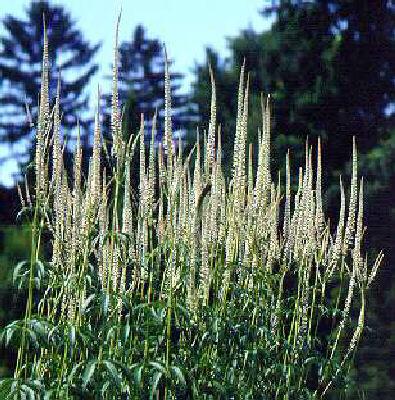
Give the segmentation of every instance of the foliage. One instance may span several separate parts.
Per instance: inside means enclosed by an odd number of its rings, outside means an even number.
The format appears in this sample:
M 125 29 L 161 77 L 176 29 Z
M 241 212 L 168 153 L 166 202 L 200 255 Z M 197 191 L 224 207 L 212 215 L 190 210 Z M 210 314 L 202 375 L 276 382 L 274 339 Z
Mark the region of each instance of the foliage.
M 94 144 L 87 181 L 81 179 L 81 144 L 78 136 L 74 160 L 74 173 L 69 178 L 64 168 L 60 135 L 60 93 L 50 113 L 47 38 L 44 31 L 44 57 L 36 140 L 34 193 L 20 189 L 23 216 L 31 223 L 31 261 L 18 265 L 14 273 L 15 282 L 28 291 L 25 317 L 6 326 L 1 333 L 2 343 L 19 349 L 14 377 L 1 380 L 0 391 L 3 398 L 166 398 L 256 398 L 307 399 L 322 398 L 337 390 L 343 393 L 349 384 L 348 370 L 364 328 L 367 294 L 381 263 L 382 253 L 371 263 L 363 254 L 363 179 L 359 181 L 356 142 L 353 146 L 350 198 L 347 208 L 344 187 L 340 181 L 341 204 L 338 224 L 333 233 L 324 215 L 321 188 L 321 145 L 317 144 L 317 161 L 314 169 L 312 147 L 307 143 L 305 164 L 300 170 L 297 192 L 291 191 L 290 154 L 286 158 L 285 192 L 272 176 L 270 166 L 271 98 L 262 99 L 261 128 L 256 134 L 259 147 L 256 178 L 253 173 L 252 146 L 247 157 L 249 83 L 243 67 L 240 74 L 236 118 L 232 179 L 227 183 L 222 168 L 221 130 L 216 120 L 216 86 L 212 73 L 210 118 L 202 149 L 199 137 L 196 142 L 194 166 L 191 155 L 183 157 L 180 143 L 177 153 L 173 147 L 170 74 L 165 67 L 165 86 L 164 139 L 155 153 L 155 117 L 152 124 L 148 163 L 144 144 L 145 126 L 142 118 L 139 134 L 126 142 L 122 136 L 117 87 L 117 42 L 115 48 L 111 119 L 112 147 L 110 152 L 102 145 L 99 108 L 95 116 Z M 137 206 L 131 200 L 130 167 L 138 141 L 140 145 L 139 196 Z M 104 155 L 108 168 L 101 168 Z
M 0 232 L 0 291 L 1 295 L 0 300 L 0 326 L 4 327 L 10 322 L 23 316 L 25 299 L 23 291 L 16 291 L 13 285 L 13 273 L 12 266 L 16 265 L 27 258 L 29 254 L 29 244 L 30 234 L 29 229 L 22 226 L 2 226 Z M 9 373 L 8 368 L 13 368 L 12 363 L 12 354 L 7 353 L 0 357 L 1 361 L 0 366 L 0 376 L 5 376 Z

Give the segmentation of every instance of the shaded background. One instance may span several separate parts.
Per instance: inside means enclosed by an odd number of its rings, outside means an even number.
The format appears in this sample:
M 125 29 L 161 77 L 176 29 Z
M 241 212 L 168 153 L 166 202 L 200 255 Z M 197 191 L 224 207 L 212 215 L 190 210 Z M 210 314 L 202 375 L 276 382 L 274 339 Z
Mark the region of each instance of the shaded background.
M 120 36 L 120 97 L 124 112 L 123 129 L 126 135 L 137 131 L 140 112 L 144 112 L 148 125 L 156 108 L 161 115 L 163 104 L 163 41 L 167 46 L 171 61 L 175 136 L 181 135 L 188 147 L 198 123 L 204 130 L 209 110 L 210 86 L 207 64 L 211 63 L 216 78 L 218 119 L 222 126 L 225 169 L 229 175 L 237 103 L 236 96 L 240 66 L 244 60 L 250 75 L 250 104 L 249 141 L 255 144 L 260 120 L 260 93 L 271 93 L 274 99 L 272 171 L 284 169 L 284 154 L 290 148 L 295 184 L 297 167 L 302 161 L 305 141 L 315 144 L 318 136 L 322 138 L 324 151 L 324 180 L 326 188 L 326 216 L 337 221 L 339 197 L 338 181 L 340 174 L 349 185 L 352 137 L 356 135 L 360 156 L 361 172 L 366 179 L 366 211 L 367 239 L 365 244 L 368 257 L 371 261 L 381 248 L 385 253 L 384 265 L 370 296 L 367 326 L 352 376 L 349 398 L 393 399 L 395 392 L 395 247 L 394 243 L 395 199 L 395 127 L 394 123 L 395 55 L 395 5 L 389 0 L 246 1 L 242 0 L 192 1 L 147 0 L 137 7 L 135 2 L 124 0 Z M 100 82 L 103 131 L 106 138 L 109 124 L 108 108 L 114 24 L 121 3 L 114 1 L 20 1 L 0 3 L 0 202 L 0 327 L 19 316 L 23 308 L 23 294 L 12 287 L 12 267 L 27 256 L 29 249 L 28 230 L 16 220 L 19 207 L 15 185 L 30 173 L 33 126 L 36 113 L 41 64 L 43 13 L 47 22 L 51 59 L 50 92 L 53 100 L 57 81 L 61 80 L 62 133 L 69 150 L 73 149 L 76 121 L 80 121 L 84 140 L 85 154 L 89 154 L 92 110 L 96 102 L 96 87 Z M 13 355 L 0 348 L 0 375 L 6 375 L 13 363 Z M 162 136 L 160 123 L 157 141 Z M 27 103 L 31 118 L 26 114 Z

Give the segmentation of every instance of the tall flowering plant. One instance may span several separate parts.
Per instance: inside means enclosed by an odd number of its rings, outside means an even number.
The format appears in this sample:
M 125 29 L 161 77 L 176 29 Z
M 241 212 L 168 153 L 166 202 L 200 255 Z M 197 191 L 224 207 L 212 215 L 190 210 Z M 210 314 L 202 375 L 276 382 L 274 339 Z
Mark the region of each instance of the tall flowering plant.
M 126 142 L 122 134 L 117 85 L 118 31 L 117 25 L 114 51 L 111 124 L 112 136 L 111 151 L 102 140 L 99 106 L 96 111 L 93 138 L 93 150 L 86 179 L 81 177 L 82 149 L 78 130 L 72 174 L 66 171 L 63 160 L 64 143 L 61 137 L 60 86 L 52 111 L 48 94 L 48 42 L 45 29 L 40 109 L 36 131 L 35 176 L 33 194 L 28 186 L 19 189 L 23 210 L 31 225 L 31 259 L 16 266 L 14 277 L 19 286 L 28 289 L 25 318 L 12 323 L 1 330 L 2 343 L 18 348 L 14 377 L 3 379 L 0 384 L 1 398 L 60 399 L 97 398 L 109 399 L 244 398 L 281 399 L 319 399 L 346 388 L 349 367 L 363 331 L 366 312 L 366 297 L 383 257 L 381 252 L 371 266 L 363 253 L 363 179 L 358 178 L 357 147 L 353 145 L 351 188 L 348 202 L 340 179 L 340 211 L 337 226 L 331 227 L 324 213 L 321 183 L 321 144 L 318 139 L 316 162 L 313 166 L 313 146 L 306 142 L 306 158 L 297 178 L 291 176 L 291 155 L 285 157 L 285 186 L 280 178 L 274 180 L 270 166 L 271 99 L 262 97 L 262 126 L 257 132 L 259 147 L 254 155 L 252 145 L 247 146 L 249 78 L 241 66 L 238 94 L 232 177 L 227 181 L 222 170 L 223 153 L 221 147 L 221 127 L 216 120 L 216 85 L 211 69 L 211 117 L 201 143 L 199 131 L 192 152 L 184 156 L 181 139 L 177 149 L 173 148 L 170 81 L 166 55 L 164 140 L 156 147 L 156 123 L 158 116 L 154 114 L 147 153 L 144 139 L 147 134 L 142 116 L 139 131 Z M 131 161 L 139 153 L 139 188 L 131 188 Z M 43 252 L 43 238 L 50 243 L 50 252 Z

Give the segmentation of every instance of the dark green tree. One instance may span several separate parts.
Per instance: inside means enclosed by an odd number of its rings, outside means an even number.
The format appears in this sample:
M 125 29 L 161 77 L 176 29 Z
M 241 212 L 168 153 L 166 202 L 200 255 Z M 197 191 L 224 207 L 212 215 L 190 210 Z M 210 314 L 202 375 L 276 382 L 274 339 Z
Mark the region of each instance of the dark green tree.
M 0 64 L 1 91 L 0 100 L 0 142 L 18 143 L 23 139 L 30 139 L 31 133 L 31 126 L 26 114 L 26 104 L 30 107 L 33 123 L 37 113 L 41 66 L 42 62 L 43 22 L 45 20 L 49 43 L 50 73 L 50 98 L 54 100 L 60 71 L 61 81 L 61 93 L 62 125 L 67 128 L 75 127 L 78 117 L 82 127 L 87 127 L 91 121 L 82 115 L 88 104 L 88 98 L 84 90 L 99 67 L 91 62 L 100 45 L 90 45 L 85 39 L 68 12 L 63 7 L 52 5 L 46 0 L 32 2 L 26 10 L 26 18 L 22 21 L 8 14 L 2 21 L 6 32 L 1 39 Z M 22 150 L 20 155 L 25 156 L 27 150 Z M 78 75 L 72 72 L 78 70 Z
M 297 144 L 301 154 L 307 135 L 313 137 L 321 136 L 326 147 L 326 159 L 332 170 L 340 171 L 349 159 L 352 137 L 356 136 L 360 150 L 365 153 L 375 145 L 379 138 L 385 139 L 388 129 L 393 123 L 393 118 L 388 112 L 394 93 L 394 39 L 395 10 L 385 1 L 340 1 L 319 0 L 310 2 L 284 1 L 273 2 L 261 11 L 265 15 L 275 13 L 276 17 L 270 31 L 259 33 L 247 29 L 228 41 L 231 54 L 229 61 L 215 61 L 220 67 L 215 70 L 218 83 L 226 79 L 230 87 L 237 88 L 238 71 L 244 60 L 250 76 L 250 90 L 253 96 L 262 92 L 271 93 L 274 99 L 274 135 L 278 146 L 288 146 Z M 209 94 L 209 78 L 207 65 L 201 65 L 197 67 L 194 95 L 201 116 L 207 117 L 208 110 L 203 101 Z M 231 101 L 218 98 L 218 113 L 234 115 L 236 95 Z M 258 114 L 254 104 L 259 108 L 259 102 L 252 101 L 250 109 L 252 116 L 251 129 L 255 129 L 254 116 Z M 211 49 L 209 59 L 218 58 Z M 223 135 L 233 135 L 234 128 Z
M 274 11 L 278 17 L 270 32 L 272 39 L 264 49 L 266 70 L 277 105 L 276 131 L 280 133 L 322 136 L 325 142 L 327 161 L 333 171 L 342 169 L 350 154 L 351 137 L 355 135 L 361 152 L 366 153 L 375 146 L 380 138 L 384 139 L 388 134 L 388 129 L 394 121 L 388 110 L 394 97 L 395 38 L 394 34 L 395 12 L 388 2 L 383 0 L 373 1 L 318 0 L 314 2 L 300 2 L 280 1 Z

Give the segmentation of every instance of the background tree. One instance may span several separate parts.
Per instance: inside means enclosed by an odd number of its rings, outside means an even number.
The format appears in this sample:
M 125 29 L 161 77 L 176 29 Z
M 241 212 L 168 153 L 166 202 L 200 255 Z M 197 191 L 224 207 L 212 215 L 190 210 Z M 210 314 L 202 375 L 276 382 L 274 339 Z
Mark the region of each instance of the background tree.
M 394 11 L 386 1 L 370 2 L 335 1 L 322 0 L 313 2 L 295 2 L 285 1 L 275 2 L 261 12 L 265 16 L 274 12 L 277 18 L 269 31 L 260 33 L 249 30 L 243 31 L 239 36 L 229 39 L 230 60 L 219 61 L 213 50 L 209 50 L 209 58 L 215 58 L 218 65 L 216 79 L 220 82 L 224 79 L 236 86 L 238 79 L 238 71 L 245 58 L 246 68 L 250 75 L 250 88 L 253 95 L 260 92 L 270 92 L 274 98 L 275 115 L 274 128 L 278 144 L 287 146 L 298 141 L 302 150 L 307 134 L 311 137 L 321 136 L 325 142 L 327 162 L 338 172 L 349 159 L 352 135 L 356 135 L 360 150 L 364 153 L 373 147 L 379 139 L 388 137 L 388 128 L 393 124 L 393 116 L 388 114 L 394 91 L 394 52 L 389 50 L 394 49 Z M 201 114 L 206 115 L 209 110 L 204 108 L 202 99 L 207 96 L 208 80 L 207 65 L 198 65 L 194 90 L 194 99 Z M 230 103 L 219 98 L 218 109 L 234 111 L 236 98 Z M 254 115 L 254 102 L 251 106 Z M 253 121 L 251 127 L 256 128 Z
M 49 56 L 51 64 L 50 73 L 50 98 L 54 100 L 59 74 L 61 70 L 61 107 L 63 115 L 62 125 L 67 128 L 74 128 L 78 117 L 82 127 L 87 127 L 90 122 L 83 114 L 88 104 L 88 98 L 84 89 L 99 67 L 92 63 L 93 58 L 99 48 L 99 44 L 91 45 L 85 40 L 69 14 L 63 7 L 52 5 L 46 0 L 32 2 L 26 12 L 26 19 L 20 20 L 10 15 L 6 16 L 3 21 L 6 34 L 0 38 L 1 45 L 0 58 L 1 95 L 0 100 L 0 141 L 13 144 L 18 143 L 23 139 L 30 139 L 31 133 L 30 123 L 26 117 L 26 103 L 30 106 L 33 122 L 37 113 L 39 87 L 42 58 L 43 30 L 43 18 L 45 19 L 49 43 Z M 18 156 L 25 156 L 28 150 L 20 150 Z M 78 69 L 78 76 L 72 72 Z

